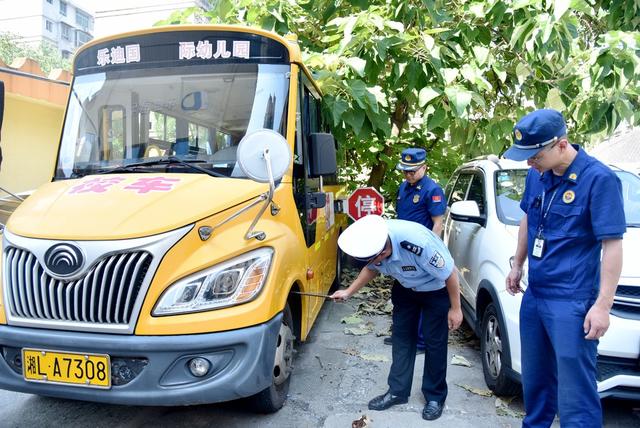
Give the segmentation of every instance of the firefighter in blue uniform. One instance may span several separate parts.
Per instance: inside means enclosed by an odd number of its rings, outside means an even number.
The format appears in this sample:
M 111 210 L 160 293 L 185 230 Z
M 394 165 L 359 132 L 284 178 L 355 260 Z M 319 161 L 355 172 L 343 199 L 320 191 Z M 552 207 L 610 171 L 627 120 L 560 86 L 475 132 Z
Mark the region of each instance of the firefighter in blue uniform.
M 565 119 L 556 110 L 544 109 L 527 114 L 514 126 L 514 143 L 504 156 L 514 160 L 527 160 L 530 167 L 521 206 L 525 214 L 521 222 L 513 267 L 506 280 L 507 291 L 513 295 L 521 291 L 520 284 L 523 263 L 528 257 L 528 287 L 523 297 L 520 312 L 520 334 L 522 346 L 522 379 L 526 414 L 522 427 L 549 427 L 558 413 L 562 427 L 602 427 L 602 414 L 600 400 L 597 392 L 596 365 L 598 339 L 608 330 L 609 316 L 622 266 L 622 237 L 626 229 L 620 180 L 609 168 L 585 153 L 583 149 L 567 141 Z
M 458 328 L 462 321 L 458 278 L 453 260 L 442 240 L 425 227 L 417 223 L 401 220 L 386 220 L 376 215 L 368 215 L 349 226 L 339 237 L 338 244 L 345 253 L 367 264 L 348 288 L 336 291 L 331 297 L 335 300 L 346 300 L 381 272 L 393 277 L 400 282 L 392 287 L 393 323 L 392 363 L 388 378 L 389 391 L 369 401 L 370 410 L 384 410 L 394 405 L 407 403 L 410 394 L 415 362 L 418 321 L 421 313 L 424 321 L 422 328 L 426 343 L 426 354 L 423 372 L 422 389 L 426 402 L 421 416 L 427 420 L 437 419 L 441 415 L 447 395 L 446 377 L 448 330 Z
M 405 178 L 398 191 L 396 210 L 398 219 L 412 221 L 422 224 L 440 237 L 442 230 L 442 222 L 446 207 L 446 199 L 442 188 L 433 180 L 426 175 L 426 150 L 419 148 L 409 148 L 401 152 L 401 159 L 396 168 L 404 174 Z
M 421 148 L 409 148 L 402 151 L 399 162 L 395 168 L 401 171 L 406 179 L 399 186 L 396 208 L 397 218 L 399 219 L 417 222 L 432 230 L 437 236 L 441 236 L 444 215 L 446 208 L 446 200 L 443 190 L 436 182 L 426 175 L 426 151 Z M 418 337 L 417 350 L 424 351 L 424 339 L 421 332 L 422 319 L 420 321 L 418 331 Z M 390 345 L 392 341 L 391 337 L 384 338 L 384 343 Z

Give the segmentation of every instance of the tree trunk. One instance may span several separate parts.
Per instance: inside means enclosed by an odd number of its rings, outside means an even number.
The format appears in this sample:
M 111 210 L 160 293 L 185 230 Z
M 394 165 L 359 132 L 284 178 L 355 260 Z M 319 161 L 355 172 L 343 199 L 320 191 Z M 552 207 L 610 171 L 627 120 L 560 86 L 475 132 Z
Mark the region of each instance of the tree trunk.
M 399 100 L 397 103 L 391 118 L 392 126 L 392 136 L 396 137 L 400 135 L 400 133 L 408 121 L 408 114 L 407 110 L 408 106 L 406 100 Z M 380 189 L 384 181 L 387 170 L 387 164 L 380 160 L 380 152 L 377 156 L 377 162 L 373 167 L 371 171 L 370 176 L 367 182 L 368 186 Z M 393 158 L 394 154 L 393 147 L 387 142 L 384 149 L 381 153 L 383 153 L 387 156 Z

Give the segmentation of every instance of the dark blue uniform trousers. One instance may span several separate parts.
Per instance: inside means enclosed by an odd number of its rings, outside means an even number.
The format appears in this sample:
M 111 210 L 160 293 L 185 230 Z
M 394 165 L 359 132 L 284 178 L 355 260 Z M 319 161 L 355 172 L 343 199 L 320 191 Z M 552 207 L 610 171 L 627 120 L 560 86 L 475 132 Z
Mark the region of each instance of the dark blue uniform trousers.
M 557 412 L 562 427 L 578 427 L 582 428 L 602 426 L 602 411 L 596 383 L 596 362 L 598 340 L 585 340 L 583 326 L 586 314 L 592 303 L 588 301 L 547 299 L 535 297 L 529 288 L 524 295 L 520 311 L 520 331 L 522 347 L 522 376 L 526 416 L 523 421 L 523 427 L 550 427 Z
M 422 384 L 422 391 L 427 402 L 432 401 L 444 402 L 447 395 L 446 373 L 447 365 L 448 321 L 448 311 L 450 307 L 449 295 L 446 288 L 430 292 L 418 292 L 405 288 L 396 281 L 392 289 L 393 315 L 392 338 L 392 363 L 388 379 L 389 390 L 392 394 L 403 397 L 409 397 L 411 390 L 416 355 L 417 339 L 417 333 L 420 315 L 422 312 L 422 331 L 425 341 L 425 360 Z

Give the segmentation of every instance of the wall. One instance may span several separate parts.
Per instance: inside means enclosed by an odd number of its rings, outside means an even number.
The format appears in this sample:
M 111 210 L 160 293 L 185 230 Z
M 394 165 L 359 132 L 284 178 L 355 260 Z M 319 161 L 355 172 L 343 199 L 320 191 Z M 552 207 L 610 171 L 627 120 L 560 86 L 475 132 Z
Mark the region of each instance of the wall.
M 5 84 L 5 112 L 0 145 L 2 146 L 3 160 L 0 171 L 0 186 L 14 193 L 33 189 L 51 180 L 53 172 L 64 112 L 69 90 L 70 76 L 68 72 L 54 71 L 49 77 L 45 77 L 38 64 L 31 60 L 21 59 L 13 63 L 10 68 L 0 62 L 0 78 Z

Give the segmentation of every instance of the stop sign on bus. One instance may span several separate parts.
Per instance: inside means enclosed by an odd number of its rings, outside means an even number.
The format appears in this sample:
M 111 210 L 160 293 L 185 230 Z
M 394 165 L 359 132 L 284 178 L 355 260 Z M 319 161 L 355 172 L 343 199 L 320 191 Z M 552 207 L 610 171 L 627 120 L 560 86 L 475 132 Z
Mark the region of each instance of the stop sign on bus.
M 375 188 L 370 187 L 356 189 L 347 200 L 347 213 L 353 220 L 357 220 L 369 214 L 382 215 L 384 212 L 384 198 Z

